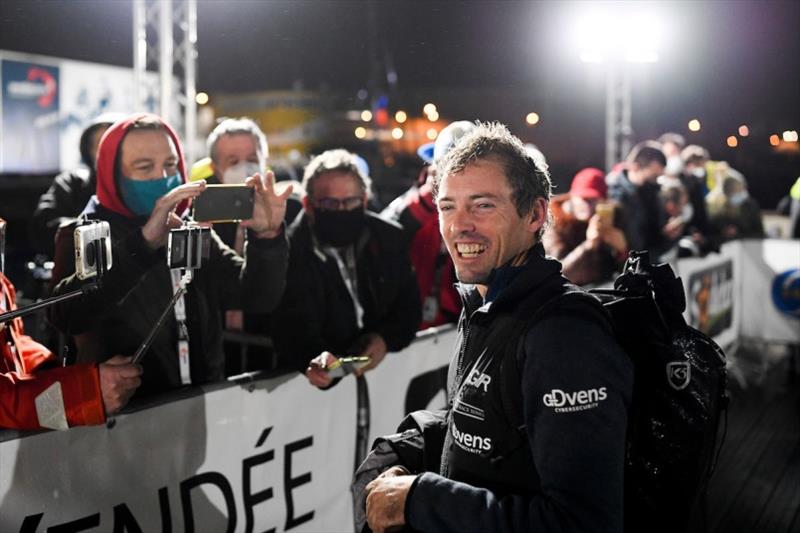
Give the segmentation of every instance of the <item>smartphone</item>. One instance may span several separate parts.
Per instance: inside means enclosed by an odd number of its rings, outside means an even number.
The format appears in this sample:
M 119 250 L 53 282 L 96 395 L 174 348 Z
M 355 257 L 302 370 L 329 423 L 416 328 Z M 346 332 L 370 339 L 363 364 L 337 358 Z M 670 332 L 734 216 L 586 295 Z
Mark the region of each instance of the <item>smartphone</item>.
M 252 218 L 254 201 L 253 189 L 244 185 L 236 184 L 215 184 L 206 186 L 206 190 L 201 193 L 193 202 L 193 217 L 196 222 L 236 222 Z
M 604 225 L 609 226 L 613 226 L 614 218 L 614 211 L 615 207 L 613 203 L 607 202 L 601 202 L 596 205 L 595 211 L 599 218 L 600 218 Z
M 108 222 L 101 221 L 75 227 L 74 234 L 75 268 L 77 277 L 82 280 L 97 276 L 99 268 L 99 261 L 105 261 L 104 270 L 109 270 L 112 266 L 112 255 L 110 237 L 110 227 Z
M 331 377 L 338 378 L 343 377 L 354 372 L 355 370 L 364 366 L 370 362 L 371 358 L 367 356 L 353 356 L 340 358 L 325 369 Z

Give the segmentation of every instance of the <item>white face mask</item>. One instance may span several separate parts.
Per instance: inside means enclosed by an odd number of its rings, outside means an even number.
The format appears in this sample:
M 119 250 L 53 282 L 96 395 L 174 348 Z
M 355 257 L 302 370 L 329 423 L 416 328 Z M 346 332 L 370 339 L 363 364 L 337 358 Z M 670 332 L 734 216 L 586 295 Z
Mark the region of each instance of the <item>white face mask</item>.
M 729 203 L 733 206 L 740 206 L 747 198 L 749 194 L 745 191 L 740 191 L 728 197 Z
M 704 168 L 702 167 L 694 167 L 691 172 L 697 178 L 701 179 L 706 177 L 706 172 Z
M 223 174 L 221 178 L 222 183 L 227 184 L 242 184 L 245 182 L 246 178 L 260 172 L 260 165 L 250 161 L 241 161 L 235 165 L 228 168 Z
M 677 156 L 670 156 L 667 160 L 667 164 L 664 171 L 666 175 L 673 176 L 678 176 L 682 172 L 683 168 L 683 162 L 680 156 L 676 155 Z

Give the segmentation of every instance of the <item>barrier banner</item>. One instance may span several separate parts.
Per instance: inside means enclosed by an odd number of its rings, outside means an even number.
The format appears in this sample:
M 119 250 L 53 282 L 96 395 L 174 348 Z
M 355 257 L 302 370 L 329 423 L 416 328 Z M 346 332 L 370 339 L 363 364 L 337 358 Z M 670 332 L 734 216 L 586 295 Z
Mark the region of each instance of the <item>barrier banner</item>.
M 686 307 L 685 316 L 687 323 L 713 338 L 724 349 L 730 347 L 738 336 L 741 311 L 739 304 L 741 300 L 739 288 L 742 278 L 740 257 L 741 245 L 738 241 L 724 244 L 719 254 L 711 254 L 703 258 L 688 258 L 679 260 L 677 264 L 677 274 L 682 277 L 686 299 Z
M 745 303 L 740 333 L 742 337 L 778 343 L 800 343 L 800 318 L 797 314 L 800 306 L 800 240 L 777 239 L 742 241 L 742 260 L 743 278 L 745 282 L 741 284 L 742 299 Z
M 395 433 L 398 425 L 407 413 L 422 409 L 438 410 L 447 406 L 445 393 L 447 368 L 455 348 L 456 336 L 455 326 L 445 326 L 441 328 L 429 330 L 408 347 L 400 353 L 388 355 L 377 368 L 365 374 L 369 389 L 370 401 L 370 428 L 367 450 L 375 439 L 380 436 Z
M 311 387 L 303 376 L 295 375 L 253 382 L 249 387 L 231 384 L 210 388 L 208 392 L 118 417 L 112 427 L 73 428 L 65 432 L 48 432 L 0 442 L 0 531 L 44 531 L 56 526 L 62 531 L 199 531 L 203 532 L 256 531 L 353 532 L 352 507 L 349 491 L 352 474 L 356 407 L 354 387 L 340 386 L 324 392 Z

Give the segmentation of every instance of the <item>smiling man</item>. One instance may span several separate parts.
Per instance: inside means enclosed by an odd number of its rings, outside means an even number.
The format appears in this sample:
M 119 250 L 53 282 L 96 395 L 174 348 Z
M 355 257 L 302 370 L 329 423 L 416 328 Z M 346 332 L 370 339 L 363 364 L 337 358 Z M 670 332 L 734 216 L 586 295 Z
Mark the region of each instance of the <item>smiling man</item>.
M 479 124 L 476 130 L 462 138 L 442 161 L 437 196 L 442 236 L 453 259 L 464 304 L 459 327 L 459 344 L 448 375 L 448 411 L 439 430 L 444 432 L 440 472 L 416 472 L 416 465 L 393 466 L 367 486 L 367 519 L 372 530 L 379 533 L 403 525 L 422 532 L 507 531 L 621 531 L 623 526 L 623 468 L 627 412 L 632 386 L 632 367 L 615 340 L 601 306 L 588 295 L 563 296 L 580 291 L 561 275 L 561 263 L 545 257 L 540 241 L 547 222 L 551 185 L 548 173 L 525 152 L 522 143 L 500 124 Z

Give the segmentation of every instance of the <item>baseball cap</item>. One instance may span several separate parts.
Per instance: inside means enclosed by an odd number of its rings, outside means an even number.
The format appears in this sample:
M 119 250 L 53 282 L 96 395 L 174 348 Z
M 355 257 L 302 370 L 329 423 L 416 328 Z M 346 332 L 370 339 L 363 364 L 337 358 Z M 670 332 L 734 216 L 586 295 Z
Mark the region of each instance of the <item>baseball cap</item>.
M 607 186 L 605 180 L 605 175 L 603 171 L 597 168 L 585 168 L 578 172 L 573 179 L 571 184 L 569 194 L 586 199 L 601 199 L 606 198 L 607 190 Z

